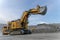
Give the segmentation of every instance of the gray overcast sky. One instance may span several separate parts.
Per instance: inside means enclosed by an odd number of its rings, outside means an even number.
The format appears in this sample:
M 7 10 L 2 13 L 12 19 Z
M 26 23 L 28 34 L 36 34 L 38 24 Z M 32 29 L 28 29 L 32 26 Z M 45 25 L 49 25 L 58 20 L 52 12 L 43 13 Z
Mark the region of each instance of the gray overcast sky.
M 35 15 L 31 15 L 29 18 L 29 23 L 30 25 L 34 24 L 38 24 L 43 22 L 50 23 L 60 23 L 60 17 L 59 19 L 60 15 L 60 0 L 0 0 L 0 23 L 7 23 L 8 21 L 15 20 L 21 18 L 22 15 L 24 11 L 29 9 L 32 8 L 36 7 L 37 4 L 38 6 L 38 4 L 42 6 L 45 6 L 45 4 L 48 8 L 47 12 L 45 16 L 37 15 L 39 16 Z

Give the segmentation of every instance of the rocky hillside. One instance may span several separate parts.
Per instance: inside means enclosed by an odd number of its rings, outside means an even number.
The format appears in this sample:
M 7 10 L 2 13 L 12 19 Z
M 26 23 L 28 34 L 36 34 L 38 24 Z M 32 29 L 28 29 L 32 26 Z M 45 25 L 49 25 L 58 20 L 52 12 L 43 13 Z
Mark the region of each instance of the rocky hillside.
M 32 32 L 55 32 L 60 31 L 60 24 L 37 24 L 39 25 L 35 25 L 29 26 L 30 30 L 32 30 Z

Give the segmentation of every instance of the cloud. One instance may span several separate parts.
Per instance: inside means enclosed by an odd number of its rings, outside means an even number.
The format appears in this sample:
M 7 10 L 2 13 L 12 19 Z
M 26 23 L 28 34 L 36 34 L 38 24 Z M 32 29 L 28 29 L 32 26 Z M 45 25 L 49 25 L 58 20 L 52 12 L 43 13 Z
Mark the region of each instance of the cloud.
M 29 17 L 29 21 L 32 24 L 40 23 L 40 22 L 47 22 L 47 19 L 48 21 L 53 22 L 54 20 L 53 19 L 56 19 L 60 17 L 60 14 L 59 13 L 60 13 L 59 9 L 60 10 L 60 6 L 59 5 L 60 5 L 60 0 L 35 0 L 32 2 L 32 0 L 31 1 L 30 3 L 29 2 L 27 2 L 27 0 L 25 1 L 23 0 L 21 1 L 21 0 L 18 0 L 18 1 L 17 0 L 13 0 L 13 1 L 12 0 L 8 0 L 8 2 L 6 2 L 5 4 L 3 4 L 3 6 L 1 5 L 0 7 L 0 21 L 2 21 L 2 22 L 4 21 L 6 22 L 12 20 L 20 19 L 24 11 L 29 8 L 31 8 L 31 6 L 35 6 L 38 5 L 38 4 L 42 6 L 44 6 L 47 5 L 48 8 L 47 13 L 46 13 L 47 15 L 44 16 L 40 16 L 40 15 L 34 15 L 34 16 L 31 16 Z M 30 6 L 26 5 L 27 3 L 32 4 Z M 57 18 L 55 18 L 55 15 Z M 53 21 L 51 21 L 51 18 Z M 56 22 L 57 20 L 55 20 Z M 56 16 L 56 15 L 58 15 Z M 7 0 L 6 0 L 7 1 Z M 12 2 L 11 1 L 12 1 Z M 32 3 L 31 3 L 32 2 Z M 2 6 L 2 7 L 1 7 Z M 56 11 L 57 11 L 57 12 Z M 58 13 L 59 12 L 59 13 Z M 58 16 L 58 17 L 57 16 Z M 59 19 L 60 20 L 60 19 Z M 44 20 L 44 21 L 43 21 Z
M 19 19 L 22 14 L 19 9 L 14 10 L 16 9 L 0 9 L 0 20 L 3 20 L 6 22 L 13 20 Z M 22 11 L 22 10 L 21 9 L 21 11 Z M 4 21 L 2 21 L 2 22 L 3 22 Z

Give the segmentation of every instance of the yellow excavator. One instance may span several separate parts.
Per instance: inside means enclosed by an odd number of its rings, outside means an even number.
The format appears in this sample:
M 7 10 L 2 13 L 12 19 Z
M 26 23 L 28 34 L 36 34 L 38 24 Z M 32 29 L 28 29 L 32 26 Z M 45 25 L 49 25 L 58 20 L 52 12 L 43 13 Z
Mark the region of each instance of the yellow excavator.
M 32 33 L 31 30 L 28 29 L 28 17 L 31 15 L 39 14 L 44 15 L 46 14 L 47 8 L 48 7 L 44 6 L 40 7 L 38 4 L 36 8 L 33 8 L 27 11 L 23 12 L 23 14 L 21 18 L 22 19 L 19 19 L 8 22 L 8 25 L 3 27 L 3 32 L 1 32 L 5 35 L 11 34 L 9 35 L 16 34 L 22 34 L 20 35 L 25 34 L 31 34 Z

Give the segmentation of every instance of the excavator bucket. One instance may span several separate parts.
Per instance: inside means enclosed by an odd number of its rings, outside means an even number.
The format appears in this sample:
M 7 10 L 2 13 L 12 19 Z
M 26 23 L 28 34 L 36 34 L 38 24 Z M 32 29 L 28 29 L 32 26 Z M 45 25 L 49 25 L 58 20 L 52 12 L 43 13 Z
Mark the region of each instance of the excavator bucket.
M 47 7 L 45 6 L 41 7 L 40 8 L 40 13 L 38 14 L 45 15 L 47 11 Z
M 30 13 L 34 14 L 38 14 L 45 15 L 47 11 L 47 7 L 45 6 L 40 7 L 38 4 L 37 7 L 29 10 Z

